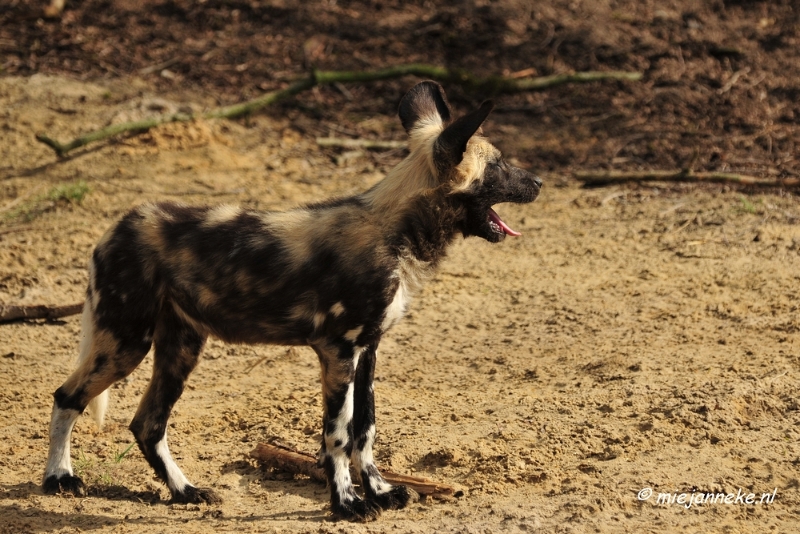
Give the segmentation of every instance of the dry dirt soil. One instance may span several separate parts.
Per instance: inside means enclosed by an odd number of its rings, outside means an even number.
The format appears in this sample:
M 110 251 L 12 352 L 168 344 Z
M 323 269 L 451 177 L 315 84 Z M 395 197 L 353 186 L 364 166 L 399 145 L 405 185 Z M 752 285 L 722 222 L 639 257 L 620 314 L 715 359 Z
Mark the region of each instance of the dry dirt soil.
M 167 199 L 199 204 L 226 202 L 272 210 L 366 189 L 404 156 L 403 150 L 369 152 L 318 147 L 316 135 L 402 140 L 403 133 L 393 110 L 413 79 L 311 91 L 246 120 L 179 123 L 89 146 L 61 159 L 33 137 L 42 130 L 62 140 L 114 123 L 179 109 L 204 110 L 275 88 L 313 63 L 326 68 L 365 68 L 414 60 L 470 68 L 480 74 L 625 69 L 644 72 L 642 82 L 566 86 L 539 93 L 501 97 L 484 131 L 511 160 L 541 174 L 546 184 L 534 205 L 497 207 L 506 221 L 524 235 L 494 246 L 477 239 L 458 241 L 438 274 L 413 303 L 408 317 L 384 338 L 376 374 L 379 465 L 453 484 L 458 496 L 423 501 L 367 524 L 336 523 L 328 514 L 326 487 L 310 480 L 264 469 L 247 455 L 258 442 L 278 441 L 312 452 L 318 447 L 321 410 L 318 364 L 310 348 L 226 345 L 212 339 L 170 422 L 171 451 L 192 482 L 214 488 L 226 499 L 220 506 L 172 505 L 126 429 L 150 376 L 150 355 L 134 374 L 113 386 L 106 426 L 100 431 L 87 416 L 79 420 L 72 439 L 74 467 L 90 487 L 88 498 L 43 495 L 39 486 L 45 463 L 52 394 L 73 368 L 80 335 L 79 317 L 0 324 L 0 532 L 749 532 L 792 532 L 800 525 L 800 209 L 794 189 L 753 190 L 724 185 L 651 183 L 586 190 L 570 177 L 575 168 L 682 168 L 741 172 L 763 177 L 798 178 L 800 17 L 793 2 L 563 2 L 466 2 L 462 3 L 338 2 L 69 2 L 61 20 L 42 20 L 39 3 L 3 0 L 0 31 L 0 304 L 71 304 L 84 298 L 87 259 L 101 234 L 128 209 L 145 200 Z M 737 493 L 773 496 L 770 503 L 657 503 L 657 494 Z M 462 112 L 485 98 L 448 86 L 455 107 Z

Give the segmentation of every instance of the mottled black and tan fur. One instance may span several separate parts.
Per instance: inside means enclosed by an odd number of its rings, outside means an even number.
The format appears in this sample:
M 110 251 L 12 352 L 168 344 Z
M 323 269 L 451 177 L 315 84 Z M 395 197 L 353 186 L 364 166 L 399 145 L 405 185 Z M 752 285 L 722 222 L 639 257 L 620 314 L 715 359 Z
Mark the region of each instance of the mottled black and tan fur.
M 56 392 L 50 432 L 50 452 L 43 484 L 45 492 L 85 493 L 84 483 L 72 473 L 69 445 L 73 424 L 87 406 L 98 424 L 102 424 L 109 386 L 131 373 L 154 346 L 153 377 L 130 426 L 142 453 L 168 487 L 175 502 L 219 502 L 213 490 L 192 486 L 171 457 L 166 438 L 167 421 L 209 334 L 234 343 L 267 343 L 312 346 L 320 359 L 324 402 L 321 459 L 330 483 L 332 510 L 338 517 L 372 519 L 383 509 L 402 508 L 413 498 L 413 490 L 388 484 L 375 467 L 372 450 L 376 433 L 372 382 L 378 345 L 383 334 L 404 315 L 409 301 L 442 260 L 449 244 L 458 236 L 476 235 L 494 243 L 515 233 L 490 208 L 500 202 L 528 203 L 536 199 L 542 182 L 528 172 L 508 165 L 494 147 L 477 132 L 492 108 L 491 102 L 455 121 L 440 85 L 423 81 L 402 99 L 398 113 L 410 137 L 410 155 L 376 185 L 361 195 L 314 204 L 284 212 L 260 212 L 231 206 L 193 207 L 170 203 L 144 204 L 129 213 L 103 237 L 92 255 L 78 368 Z M 364 498 L 356 493 L 348 470 L 352 461 L 362 480 Z

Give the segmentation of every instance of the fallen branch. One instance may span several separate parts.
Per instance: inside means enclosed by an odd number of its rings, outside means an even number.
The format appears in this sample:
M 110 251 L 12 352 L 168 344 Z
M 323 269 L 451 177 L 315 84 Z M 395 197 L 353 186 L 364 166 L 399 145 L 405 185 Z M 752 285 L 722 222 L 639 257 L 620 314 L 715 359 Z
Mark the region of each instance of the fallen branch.
M 493 96 L 499 94 L 541 90 L 568 83 L 585 83 L 604 80 L 620 80 L 635 81 L 641 78 L 641 73 L 616 71 L 602 72 L 582 72 L 531 78 L 519 78 L 498 76 L 476 77 L 466 71 L 423 64 L 409 64 L 371 71 L 314 71 L 283 89 L 270 92 L 250 101 L 213 110 L 200 114 L 177 113 L 134 122 L 116 124 L 81 136 L 67 143 L 61 143 L 44 134 L 37 134 L 36 139 L 52 148 L 58 156 L 63 156 L 76 148 L 126 132 L 144 131 L 164 123 L 193 120 L 197 118 L 235 118 L 253 113 L 261 109 L 319 85 L 350 83 L 364 83 L 413 75 L 429 78 L 456 85 L 485 96 Z
M 326 482 L 326 477 L 323 469 L 317 466 L 317 459 L 314 455 L 302 452 L 286 447 L 263 443 L 259 443 L 256 448 L 251 451 L 250 456 L 270 468 L 294 474 L 302 474 L 321 482 Z M 385 470 L 381 470 L 382 475 L 389 483 L 406 485 L 421 495 L 425 495 L 437 498 L 442 498 L 454 495 L 454 487 L 433 481 L 429 479 L 398 474 Z
M 588 187 L 609 185 L 630 182 L 666 181 L 689 182 L 704 182 L 727 183 L 771 187 L 794 187 L 800 185 L 800 179 L 794 178 L 761 178 L 743 174 L 719 172 L 709 172 L 685 170 L 618 171 L 608 170 L 574 171 L 574 177 Z
M 80 136 L 65 144 L 59 142 L 44 134 L 36 134 L 36 139 L 52 148 L 58 156 L 64 156 L 68 152 L 75 149 L 125 132 L 146 131 L 155 126 L 166 123 L 180 121 L 188 121 L 194 117 L 190 114 L 179 113 L 175 114 L 158 116 L 152 118 L 139 121 L 115 124 L 99 130 Z
M 317 71 L 313 73 L 317 84 L 369 82 L 396 78 L 409 75 L 434 79 L 448 84 L 459 85 L 470 91 L 476 92 L 486 97 L 504 93 L 514 93 L 541 90 L 569 83 L 586 83 L 604 80 L 638 81 L 642 75 L 637 72 L 615 71 L 593 71 L 562 74 L 531 78 L 521 78 L 498 76 L 479 77 L 461 69 L 452 69 L 426 64 L 408 64 L 371 71 Z
M 75 315 L 81 312 L 83 308 L 83 303 L 61 306 L 31 305 L 32 306 L 0 305 L 0 322 L 5 322 L 23 319 L 46 319 L 51 320 L 57 318 L 68 316 Z
M 356 149 L 360 148 L 369 149 L 386 149 L 388 150 L 395 149 L 405 148 L 409 145 L 403 141 L 385 141 L 365 139 L 356 139 L 327 137 L 319 137 L 315 139 L 319 146 L 350 148 Z

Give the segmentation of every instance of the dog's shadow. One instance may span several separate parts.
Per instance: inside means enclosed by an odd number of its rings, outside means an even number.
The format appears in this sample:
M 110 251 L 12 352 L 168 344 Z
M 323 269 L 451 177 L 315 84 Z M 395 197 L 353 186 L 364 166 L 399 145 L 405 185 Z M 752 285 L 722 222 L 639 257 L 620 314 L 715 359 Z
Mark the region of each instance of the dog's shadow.
M 299 497 L 308 502 L 308 506 L 301 506 L 296 510 L 279 512 L 272 514 L 259 515 L 248 519 L 299 520 L 323 522 L 332 520 L 329 510 L 330 493 L 325 483 L 315 480 L 303 475 L 295 475 L 255 465 L 246 459 L 225 463 L 222 468 L 222 474 L 235 473 L 240 477 L 238 484 L 241 491 L 247 492 L 251 486 L 255 484 L 262 490 L 272 495 L 289 494 Z M 271 507 L 267 506 L 265 512 Z
M 73 511 L 66 513 L 43 510 L 39 507 L 30 505 L 29 498 L 35 496 L 42 496 L 40 485 L 28 482 L 14 485 L 0 485 L 0 532 L 45 532 L 75 529 L 79 525 L 93 524 L 93 528 L 113 527 L 121 523 L 129 521 L 104 515 L 89 514 Z M 12 499 L 19 502 L 6 502 Z

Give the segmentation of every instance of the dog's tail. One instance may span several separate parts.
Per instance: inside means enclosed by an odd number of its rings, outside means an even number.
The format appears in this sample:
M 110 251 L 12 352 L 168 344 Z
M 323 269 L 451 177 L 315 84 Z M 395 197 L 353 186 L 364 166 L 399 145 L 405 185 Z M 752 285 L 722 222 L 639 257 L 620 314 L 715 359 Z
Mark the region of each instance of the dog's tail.
M 83 367 L 91 351 L 91 347 L 94 335 L 94 311 L 92 307 L 91 298 L 87 298 L 83 309 L 81 331 L 82 335 L 80 343 L 78 364 L 78 368 Z M 108 404 L 109 394 L 108 388 L 100 394 L 90 400 L 87 407 L 90 415 L 101 430 L 102 428 Z
M 102 429 L 105 415 L 107 409 L 109 397 L 109 392 L 107 388 L 100 394 L 91 400 L 88 405 L 89 414 L 96 423 L 98 428 Z

